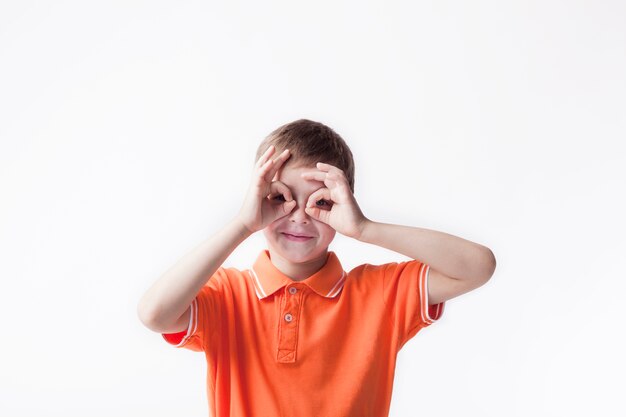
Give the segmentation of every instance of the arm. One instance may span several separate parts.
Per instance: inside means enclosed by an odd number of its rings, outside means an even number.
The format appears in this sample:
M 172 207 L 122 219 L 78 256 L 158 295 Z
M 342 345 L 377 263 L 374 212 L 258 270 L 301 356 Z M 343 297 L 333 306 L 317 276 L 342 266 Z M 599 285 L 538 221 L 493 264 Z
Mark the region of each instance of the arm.
M 420 261 L 429 266 L 428 290 L 429 304 L 437 304 L 479 287 L 489 280 L 495 269 L 496 264 L 494 254 L 485 246 L 445 233 L 427 229 L 374 222 L 366 218 L 361 211 L 350 189 L 344 174 L 340 169 L 328 164 L 317 163 L 318 172 L 301 174 L 304 178 L 323 181 L 326 186 L 312 194 L 307 203 L 307 213 L 319 221 L 325 222 L 344 235 L 389 249 Z M 315 207 L 314 202 L 321 197 L 333 202 L 331 210 L 324 211 Z
M 253 233 L 262 229 L 272 222 L 288 214 L 296 205 L 287 186 L 279 181 L 272 181 L 280 166 L 290 157 L 288 149 L 274 159 L 270 158 L 275 150 L 272 145 L 257 162 L 249 189 L 241 209 L 237 216 L 216 234 L 198 246 L 191 252 L 182 258 L 159 278 L 140 300 L 137 309 L 138 316 L 144 325 L 155 332 L 168 333 L 177 333 L 187 329 L 190 305 L 202 288 L 237 246 Z M 279 205 L 270 203 L 271 197 L 276 194 L 282 194 L 287 201 Z
M 143 296 L 138 305 L 138 316 L 144 325 L 155 332 L 168 333 L 180 332 L 188 328 L 189 306 L 202 287 L 238 245 L 251 234 L 242 223 L 234 219 L 215 235 L 208 239 L 182 258 L 172 267 L 161 276 Z
M 428 284 L 429 304 L 437 304 L 477 288 L 487 282 L 494 273 L 496 262 L 494 255 L 490 249 L 479 244 L 445 233 L 433 230 L 406 226 L 380 223 L 364 219 L 361 234 L 355 237 L 364 242 L 381 246 L 420 261 L 430 266 Z

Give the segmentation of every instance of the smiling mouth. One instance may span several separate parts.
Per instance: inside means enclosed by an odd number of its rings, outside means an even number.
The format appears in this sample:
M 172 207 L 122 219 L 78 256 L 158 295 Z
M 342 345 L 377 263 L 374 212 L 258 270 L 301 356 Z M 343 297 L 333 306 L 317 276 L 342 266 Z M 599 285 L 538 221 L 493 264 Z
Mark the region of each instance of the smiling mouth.
M 293 235 L 288 233 L 284 233 L 283 231 L 282 235 L 289 240 L 303 242 L 301 241 L 306 241 L 313 238 L 311 236 L 297 235 Z

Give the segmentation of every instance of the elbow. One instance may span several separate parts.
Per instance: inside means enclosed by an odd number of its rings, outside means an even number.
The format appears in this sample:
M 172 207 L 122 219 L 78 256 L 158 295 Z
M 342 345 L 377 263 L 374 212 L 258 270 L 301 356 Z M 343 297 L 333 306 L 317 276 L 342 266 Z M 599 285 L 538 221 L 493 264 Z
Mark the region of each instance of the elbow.
M 157 333 L 173 333 L 180 330 L 176 328 L 181 324 L 177 322 L 181 320 L 182 316 L 172 319 L 172 315 L 167 313 L 167 309 L 162 304 L 151 301 L 149 297 L 144 296 L 137 305 L 136 313 L 141 323 L 150 330 Z M 187 322 L 188 315 L 186 315 L 184 321 Z
M 486 247 L 482 247 L 481 251 L 480 262 L 480 280 L 483 285 L 490 280 L 494 273 L 496 268 L 496 259 L 494 253 L 490 249 Z
M 464 278 L 473 282 L 473 288 L 477 288 L 487 283 L 493 275 L 496 267 L 496 260 L 492 251 L 488 248 L 479 244 L 468 256 L 465 262 L 465 269 L 467 272 Z
M 140 321 L 144 326 L 153 331 L 159 331 L 155 329 L 159 329 L 158 313 L 155 308 L 150 307 L 146 301 L 144 296 L 137 305 L 137 316 Z

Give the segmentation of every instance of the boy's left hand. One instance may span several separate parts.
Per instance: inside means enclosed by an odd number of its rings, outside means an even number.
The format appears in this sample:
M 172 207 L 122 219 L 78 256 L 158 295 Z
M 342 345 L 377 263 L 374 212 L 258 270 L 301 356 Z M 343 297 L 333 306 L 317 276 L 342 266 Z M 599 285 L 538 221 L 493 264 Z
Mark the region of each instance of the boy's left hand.
M 343 171 L 336 167 L 329 164 L 319 162 L 316 164 L 318 171 L 302 173 L 301 175 L 304 179 L 320 181 L 324 183 L 326 187 L 318 190 L 311 194 L 306 204 L 305 210 L 308 215 L 317 220 L 327 224 L 337 231 L 346 236 L 359 239 L 368 219 L 363 214 L 356 201 Z M 325 200 L 332 205 L 329 210 L 328 205 L 317 206 L 317 202 L 321 200 Z

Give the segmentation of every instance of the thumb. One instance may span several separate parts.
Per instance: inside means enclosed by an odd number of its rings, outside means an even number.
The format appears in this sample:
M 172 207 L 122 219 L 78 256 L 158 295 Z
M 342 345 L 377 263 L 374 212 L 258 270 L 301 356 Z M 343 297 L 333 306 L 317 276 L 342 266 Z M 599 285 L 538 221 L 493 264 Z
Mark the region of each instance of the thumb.
M 296 201 L 292 197 L 290 189 L 283 183 L 279 181 L 275 181 L 270 184 L 270 194 L 267 198 L 266 202 L 270 208 L 272 221 L 274 221 L 283 217 L 290 213 L 296 205 Z M 275 196 L 279 196 L 281 195 L 286 201 L 280 204 L 273 204 L 269 201 Z
M 289 214 L 293 210 L 296 205 L 295 199 L 290 201 L 286 201 L 281 204 L 277 204 L 272 207 L 272 211 L 273 215 L 272 216 L 274 221 L 279 219 Z
M 287 201 L 280 205 L 280 207 L 282 210 L 282 212 L 280 216 L 281 217 L 290 213 L 296 205 L 296 201 L 294 200 L 290 200 L 292 201 Z
M 306 205 L 305 211 L 308 215 L 317 220 L 325 223 L 329 225 L 330 217 L 330 211 L 325 209 L 323 210 L 315 205 L 315 202 L 321 199 L 325 199 L 330 200 L 330 192 L 327 188 L 323 188 L 314 192 L 308 199 Z
M 320 208 L 314 207 L 307 207 L 306 206 L 305 211 L 308 215 L 316 220 L 320 221 L 324 223 L 329 224 L 330 211 L 326 210 L 321 210 Z
M 268 220 L 270 223 L 286 216 L 293 210 L 296 204 L 295 200 L 290 201 L 279 204 L 275 204 L 267 203 L 269 207 L 270 213 L 271 213 Z

